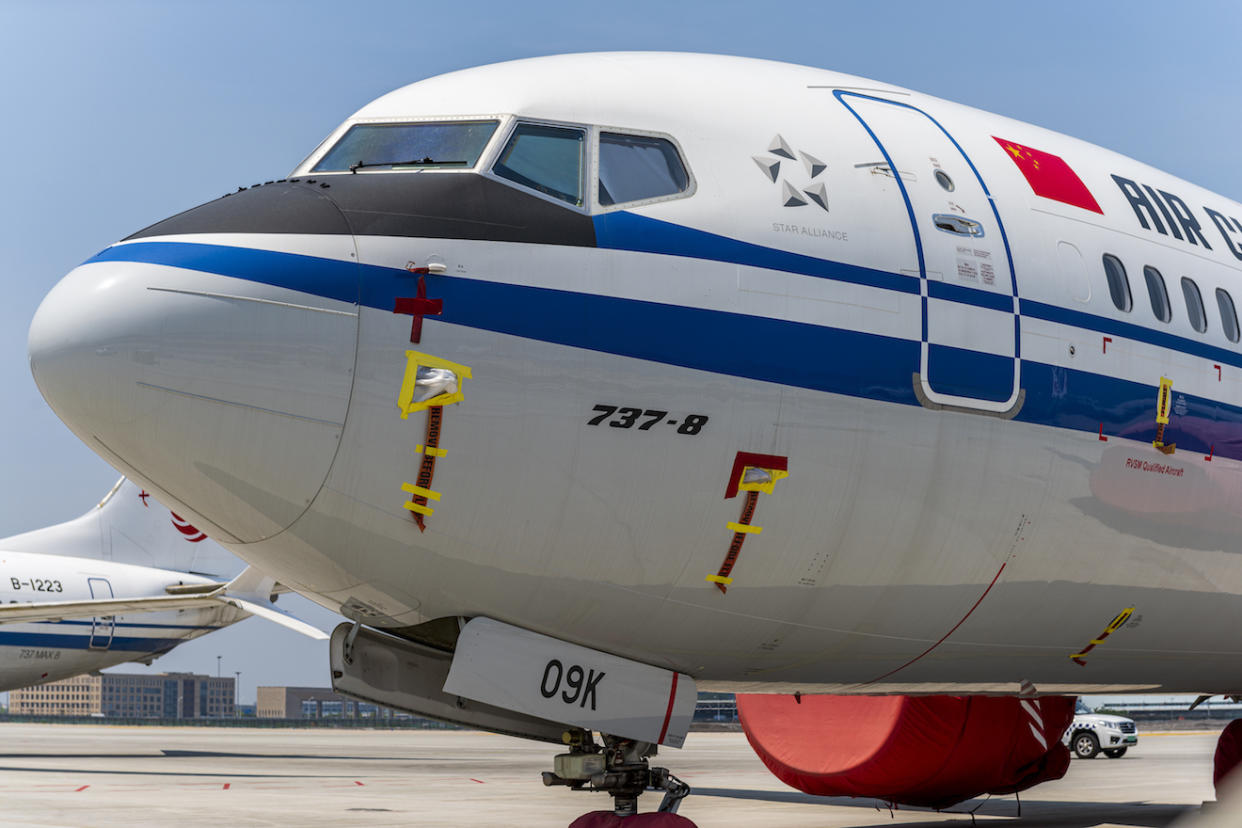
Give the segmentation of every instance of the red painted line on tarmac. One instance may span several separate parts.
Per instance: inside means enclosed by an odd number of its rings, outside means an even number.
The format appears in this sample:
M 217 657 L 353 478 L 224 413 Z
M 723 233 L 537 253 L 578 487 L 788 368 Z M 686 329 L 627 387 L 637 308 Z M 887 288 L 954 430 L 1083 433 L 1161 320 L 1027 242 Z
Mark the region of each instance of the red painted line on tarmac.
M 960 621 L 940 639 L 913 659 L 883 675 L 866 683 L 872 684 L 887 678 L 913 664 L 928 654 L 940 645 L 958 629 L 970 616 L 981 603 L 996 583 L 1008 562 L 1001 565 L 991 582 L 975 603 Z
M 76 791 L 73 792 L 80 792 L 85 790 L 90 787 L 89 783 L 88 785 L 84 785 L 74 790 Z
M 364 783 L 360 781 L 355 780 L 354 783 L 357 786 L 364 786 Z
M 470 781 L 475 782 L 481 784 L 486 784 L 481 780 L 479 780 L 474 778 L 470 778 Z

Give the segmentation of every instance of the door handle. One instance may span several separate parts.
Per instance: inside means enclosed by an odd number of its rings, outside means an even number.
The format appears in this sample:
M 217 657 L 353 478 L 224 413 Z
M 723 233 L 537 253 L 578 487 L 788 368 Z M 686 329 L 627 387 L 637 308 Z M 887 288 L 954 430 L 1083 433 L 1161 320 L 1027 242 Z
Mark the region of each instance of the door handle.
M 984 229 L 981 223 L 965 217 L 949 214 L 934 214 L 932 218 L 933 223 L 939 230 L 957 235 L 979 238 L 984 236 Z

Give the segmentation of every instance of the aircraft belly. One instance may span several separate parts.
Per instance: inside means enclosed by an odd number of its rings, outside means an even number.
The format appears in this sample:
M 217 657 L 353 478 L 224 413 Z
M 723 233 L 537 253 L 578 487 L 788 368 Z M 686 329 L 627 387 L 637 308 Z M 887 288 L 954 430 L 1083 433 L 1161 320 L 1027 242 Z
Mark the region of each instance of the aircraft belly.
M 132 658 L 132 654 L 128 657 L 120 652 L 36 647 L 0 646 L 0 692 L 54 681 L 116 665 Z

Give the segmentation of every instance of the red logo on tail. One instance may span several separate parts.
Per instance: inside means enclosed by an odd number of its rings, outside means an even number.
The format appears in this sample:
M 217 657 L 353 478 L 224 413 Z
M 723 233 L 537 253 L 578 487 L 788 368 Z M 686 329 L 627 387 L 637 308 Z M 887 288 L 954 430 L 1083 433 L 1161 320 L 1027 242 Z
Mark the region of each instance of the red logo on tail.
M 172 516 L 172 522 L 174 526 L 184 537 L 186 541 L 194 543 L 200 542 L 207 538 L 206 534 L 202 532 L 175 513 L 170 513 Z

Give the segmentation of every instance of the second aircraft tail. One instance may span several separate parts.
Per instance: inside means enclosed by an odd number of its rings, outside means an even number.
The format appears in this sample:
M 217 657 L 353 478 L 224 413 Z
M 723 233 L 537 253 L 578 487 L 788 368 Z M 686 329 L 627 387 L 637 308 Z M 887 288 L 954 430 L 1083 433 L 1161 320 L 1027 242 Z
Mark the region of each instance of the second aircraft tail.
M 240 572 L 244 565 L 194 526 L 156 501 L 154 497 L 123 476 L 95 507 L 76 519 L 0 540 L 0 550 L 92 558 L 199 574 L 227 580 Z

